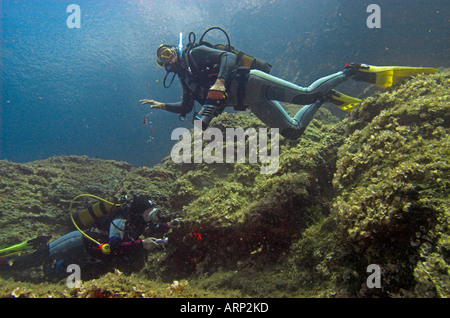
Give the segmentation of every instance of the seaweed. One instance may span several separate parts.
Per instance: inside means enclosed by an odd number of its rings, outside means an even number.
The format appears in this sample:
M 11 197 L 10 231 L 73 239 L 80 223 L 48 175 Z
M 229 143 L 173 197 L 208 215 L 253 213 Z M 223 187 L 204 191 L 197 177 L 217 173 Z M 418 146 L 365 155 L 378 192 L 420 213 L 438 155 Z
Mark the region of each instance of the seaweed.
M 23 164 L 1 161 L 0 208 L 3 247 L 42 234 L 62 235 L 73 229 L 68 221 L 67 209 L 71 199 L 81 193 L 87 192 L 104 197 L 117 196 L 134 190 L 150 195 L 157 205 L 173 217 L 181 217 L 182 223 L 168 233 L 170 245 L 163 251 L 146 255 L 145 266 L 135 274 L 111 272 L 84 284 L 82 289 L 70 292 L 49 292 L 60 285 L 49 283 L 24 286 L 18 280 L 40 281 L 38 277 L 22 273 L 3 281 L 3 295 L 49 297 L 249 297 L 449 297 L 449 131 L 449 72 L 442 71 L 431 75 L 419 75 L 400 85 L 366 98 L 343 121 L 334 116 L 325 108 L 320 109 L 300 140 L 294 142 L 280 137 L 279 169 L 273 174 L 261 174 L 259 163 L 174 163 L 169 156 L 156 166 L 134 168 L 126 163 L 73 156 L 51 158 L 46 160 Z M 211 125 L 225 133 L 227 128 L 257 128 L 265 126 L 254 116 L 246 112 L 224 113 L 212 120 Z M 371 288 L 367 283 L 369 264 L 377 264 L 381 269 L 381 288 Z M 289 112 L 294 113 L 299 109 L 297 105 L 285 105 Z

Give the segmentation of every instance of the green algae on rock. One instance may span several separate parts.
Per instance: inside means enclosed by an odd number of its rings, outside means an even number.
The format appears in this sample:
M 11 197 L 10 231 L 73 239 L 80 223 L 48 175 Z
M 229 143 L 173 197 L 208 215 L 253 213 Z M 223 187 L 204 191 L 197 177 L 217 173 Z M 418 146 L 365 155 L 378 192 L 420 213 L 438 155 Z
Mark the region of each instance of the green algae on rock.
M 134 190 L 150 195 L 163 210 L 182 219 L 180 226 L 171 230 L 167 249 L 147 256 L 146 265 L 136 277 L 126 274 L 117 278 L 111 273 L 86 283 L 83 289 L 72 293 L 50 292 L 56 297 L 203 297 L 248 297 L 449 297 L 449 144 L 448 71 L 430 75 L 419 75 L 400 86 L 391 88 L 366 99 L 342 122 L 325 109 L 319 111 L 300 140 L 293 142 L 280 137 L 279 171 L 271 175 L 260 174 L 259 164 L 239 163 L 184 163 L 176 164 L 168 157 L 157 166 L 134 168 L 125 163 L 72 156 L 21 164 L 1 161 L 0 205 L 2 236 L 1 247 L 43 234 L 62 235 L 73 229 L 68 219 L 68 206 L 72 198 L 82 193 L 91 193 L 102 197 L 117 196 Z M 247 111 L 234 114 L 224 113 L 213 120 L 211 126 L 225 132 L 226 128 L 264 127 L 262 123 Z M 38 294 L 10 279 L 2 282 L 9 294 L 46 297 L 42 289 Z M 381 288 L 368 288 L 366 267 L 377 263 L 381 269 Z M 173 281 L 187 279 L 190 284 L 181 292 Z M 299 106 L 287 105 L 288 111 L 296 112 Z M 193 240 L 192 232 L 202 239 Z M 57 285 L 48 284 L 49 291 Z
M 132 168 L 128 163 L 95 159 L 84 156 L 61 156 L 39 161 L 19 164 L 4 160 L 0 161 L 0 174 L 1 178 L 0 197 L 0 226 L 2 233 L 0 246 L 5 247 L 41 235 L 51 234 L 55 237 L 60 236 L 72 229 L 68 215 L 68 208 L 71 200 L 76 196 L 82 193 L 88 193 L 103 196 L 111 191 L 119 181 L 123 179 Z
M 448 242 L 449 218 L 449 136 L 448 129 L 450 121 L 449 109 L 448 76 L 447 72 L 430 75 L 420 75 L 399 87 L 364 101 L 358 110 L 350 116 L 347 130 L 349 135 L 346 141 L 339 149 L 337 167 L 333 183 L 338 192 L 333 207 L 344 230 L 344 239 L 353 243 L 360 255 L 361 262 L 378 264 L 384 268 L 383 277 L 385 285 L 382 289 L 385 295 L 441 296 L 448 296 L 449 247 L 443 242 Z M 361 123 L 366 122 L 369 112 L 373 118 L 364 127 Z M 365 293 L 375 292 L 366 288 Z

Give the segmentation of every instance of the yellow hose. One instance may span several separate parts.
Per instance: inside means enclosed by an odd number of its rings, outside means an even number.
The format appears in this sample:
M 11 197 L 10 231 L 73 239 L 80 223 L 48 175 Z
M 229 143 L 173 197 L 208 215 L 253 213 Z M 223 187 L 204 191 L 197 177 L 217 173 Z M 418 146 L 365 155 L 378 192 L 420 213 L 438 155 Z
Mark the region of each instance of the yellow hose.
M 69 208 L 69 212 L 72 222 L 77 230 L 84 236 L 99 246 L 104 254 L 109 254 L 110 252 L 110 248 L 109 244 L 103 244 L 97 241 L 88 235 L 79 228 L 74 219 L 72 213 L 72 206 L 74 202 L 74 201 L 81 197 L 90 197 L 108 204 L 116 206 L 121 206 L 121 204 L 116 204 L 112 202 L 110 202 L 104 199 L 94 195 L 88 194 L 81 194 L 74 198 L 71 202 Z

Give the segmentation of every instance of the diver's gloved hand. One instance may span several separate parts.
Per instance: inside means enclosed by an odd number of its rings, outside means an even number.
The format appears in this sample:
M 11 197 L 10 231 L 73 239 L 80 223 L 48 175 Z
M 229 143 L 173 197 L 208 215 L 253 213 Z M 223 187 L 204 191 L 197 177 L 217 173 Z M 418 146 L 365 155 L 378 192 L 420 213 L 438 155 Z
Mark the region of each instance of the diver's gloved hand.
M 166 109 L 166 104 L 164 103 L 158 102 L 154 100 L 145 99 L 138 101 L 143 105 L 150 104 L 150 107 L 153 108 L 162 109 Z
M 143 248 L 147 250 L 151 250 L 155 249 L 159 247 L 165 247 L 168 243 L 168 239 L 166 238 L 161 239 L 157 239 L 153 237 L 149 237 L 142 240 L 143 246 Z
M 174 228 L 180 225 L 181 219 L 182 218 L 175 218 L 175 219 L 168 223 L 168 227 L 170 228 Z
M 157 246 L 154 241 L 156 239 L 151 237 L 150 237 L 142 240 L 143 246 L 144 249 L 149 250 L 155 249 Z

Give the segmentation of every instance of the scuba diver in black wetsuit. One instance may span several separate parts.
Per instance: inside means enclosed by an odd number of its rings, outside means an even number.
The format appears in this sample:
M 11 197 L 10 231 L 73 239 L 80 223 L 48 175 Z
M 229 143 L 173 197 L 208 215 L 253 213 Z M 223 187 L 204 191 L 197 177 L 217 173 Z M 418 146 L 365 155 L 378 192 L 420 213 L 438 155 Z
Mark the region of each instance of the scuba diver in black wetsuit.
M 220 28 L 214 27 L 205 31 L 197 45 L 191 39 L 192 31 L 189 36 L 190 43 L 183 52 L 180 35 L 180 46 L 163 44 L 157 48 L 157 64 L 161 67 L 165 67 L 167 72 L 164 82 L 165 88 L 167 75 L 172 72 L 178 76 L 183 89 L 183 97 L 181 102 L 175 103 L 163 103 L 148 99 L 139 100 L 141 104 L 149 104 L 153 108 L 157 108 L 180 114 L 181 118 L 193 110 L 195 100 L 204 106 L 194 118 L 201 122 L 203 130 L 207 127 L 214 116 L 218 115 L 226 106 L 234 106 L 236 110 L 244 110 L 248 108 L 263 122 L 271 128 L 279 128 L 282 135 L 290 139 L 298 139 L 306 128 L 316 112 L 324 102 L 330 102 L 344 110 L 348 111 L 362 100 L 348 96 L 334 90 L 333 88 L 349 79 L 364 81 L 382 87 L 390 87 L 400 79 L 418 73 L 435 73 L 437 69 L 432 68 L 389 66 L 376 66 L 354 63 L 346 65 L 344 69 L 335 73 L 319 79 L 307 87 L 302 87 L 269 74 L 271 65 L 265 62 L 251 57 L 242 52 L 237 51 L 231 46 L 227 33 Z M 228 45 L 214 45 L 202 40 L 206 33 L 213 29 L 221 29 L 228 38 Z M 292 119 L 278 102 L 285 102 L 300 105 L 304 105 Z
M 67 266 L 72 264 L 92 266 L 99 263 L 102 269 L 106 264 L 114 263 L 136 251 L 157 249 L 168 245 L 168 240 L 162 236 L 180 220 L 176 219 L 169 223 L 153 205 L 147 196 L 135 196 L 131 199 L 127 199 L 120 204 L 111 203 L 105 200 L 100 201 L 86 209 L 78 211 L 72 219 L 77 219 L 78 224 L 90 228 L 84 232 L 74 223 L 78 231 L 71 232 L 48 244 L 47 243 L 51 236 L 37 238 L 17 245 L 13 247 L 0 250 L 0 270 L 21 270 L 44 265 L 44 273 L 47 278 L 61 278 L 65 275 Z M 23 255 L 14 255 L 26 251 L 27 244 L 36 251 Z M 142 239 L 138 238 L 144 234 L 151 234 L 162 238 L 149 237 Z M 85 196 L 97 197 L 89 195 Z

